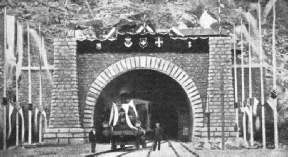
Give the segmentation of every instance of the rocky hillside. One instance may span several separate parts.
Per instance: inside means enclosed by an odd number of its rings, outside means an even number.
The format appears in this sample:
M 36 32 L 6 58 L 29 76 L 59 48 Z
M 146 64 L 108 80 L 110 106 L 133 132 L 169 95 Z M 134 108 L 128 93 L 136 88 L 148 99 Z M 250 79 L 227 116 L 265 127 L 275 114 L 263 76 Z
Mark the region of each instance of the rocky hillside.
M 171 0 L 167 1 L 135 0 L 68 0 L 66 5 L 64 0 L 38 0 L 34 1 L 22 0 L 8 0 L 9 5 L 7 13 L 16 16 L 19 21 L 25 26 L 28 24 L 33 28 L 37 29 L 41 24 L 41 30 L 45 37 L 48 52 L 52 52 L 53 48 L 52 41 L 54 37 L 59 37 L 64 36 L 70 30 L 80 29 L 87 33 L 95 34 L 97 38 L 101 38 L 109 32 L 114 27 L 121 32 L 135 32 L 145 22 L 151 25 L 155 29 L 168 29 L 175 27 L 179 29 L 188 28 L 200 28 L 201 25 L 199 21 L 205 9 L 208 14 L 217 21 L 212 24 L 211 28 L 218 32 L 219 7 L 216 0 Z M 237 38 L 238 40 L 237 47 L 239 48 L 240 42 L 239 25 L 241 16 L 245 25 L 250 22 L 252 26 L 252 33 L 253 63 L 259 63 L 259 52 L 258 41 L 259 43 L 257 24 L 257 7 L 255 3 L 250 3 L 250 1 L 242 0 L 241 3 L 233 0 L 221 0 L 221 25 L 223 30 L 233 37 L 233 26 L 235 22 L 238 30 Z M 287 110 L 287 101 L 288 95 L 285 89 L 288 88 L 288 13 L 288 2 L 285 0 L 278 0 L 276 4 L 277 12 L 276 30 L 277 50 L 277 77 L 279 102 L 281 100 L 281 109 Z M 271 76 L 272 74 L 272 55 L 272 11 L 268 12 L 266 8 L 270 8 L 264 5 L 263 22 L 262 28 L 263 48 L 265 55 L 265 62 L 267 66 L 268 82 L 270 89 L 272 86 Z M 246 40 L 244 43 L 245 49 L 245 54 L 248 54 L 248 36 L 244 35 Z M 250 13 L 245 12 L 250 9 Z M 288 116 L 283 115 L 284 119 Z

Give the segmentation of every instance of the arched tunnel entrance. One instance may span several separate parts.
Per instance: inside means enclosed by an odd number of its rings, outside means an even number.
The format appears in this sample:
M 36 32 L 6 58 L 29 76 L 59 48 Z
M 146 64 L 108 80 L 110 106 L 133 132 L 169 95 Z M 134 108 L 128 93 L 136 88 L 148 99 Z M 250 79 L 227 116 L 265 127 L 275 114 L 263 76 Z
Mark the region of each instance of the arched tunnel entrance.
M 105 120 L 109 122 L 110 110 L 113 102 L 120 105 L 120 97 L 119 95 L 120 91 L 125 90 L 130 92 L 130 97 L 132 98 L 150 101 L 151 103 L 151 118 L 150 125 L 153 130 L 156 122 L 159 122 L 164 130 L 164 139 L 169 139 L 185 141 L 189 141 L 192 133 L 191 127 L 192 111 L 190 103 L 186 93 L 180 85 L 180 84 L 167 75 L 153 70 L 136 69 L 138 70 L 129 71 L 117 77 L 107 84 L 100 94 L 96 102 L 95 108 L 94 125 L 96 128 L 97 134 L 99 141 L 104 142 L 108 142 L 106 138 L 102 134 L 103 129 L 102 124 Z

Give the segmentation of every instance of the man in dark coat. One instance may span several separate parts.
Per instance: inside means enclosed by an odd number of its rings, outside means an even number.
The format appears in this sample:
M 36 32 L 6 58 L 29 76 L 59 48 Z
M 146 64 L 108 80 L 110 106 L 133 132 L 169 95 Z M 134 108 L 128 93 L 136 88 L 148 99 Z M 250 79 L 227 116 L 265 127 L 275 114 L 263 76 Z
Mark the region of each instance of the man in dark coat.
M 93 128 L 89 133 L 89 141 L 91 144 L 91 152 L 94 153 L 95 153 L 96 143 L 96 132 Z
M 154 140 L 153 151 L 155 151 L 157 144 L 158 142 L 158 150 L 160 150 L 161 141 L 162 139 L 163 129 L 161 128 L 159 123 L 156 123 L 156 127 L 154 133 Z

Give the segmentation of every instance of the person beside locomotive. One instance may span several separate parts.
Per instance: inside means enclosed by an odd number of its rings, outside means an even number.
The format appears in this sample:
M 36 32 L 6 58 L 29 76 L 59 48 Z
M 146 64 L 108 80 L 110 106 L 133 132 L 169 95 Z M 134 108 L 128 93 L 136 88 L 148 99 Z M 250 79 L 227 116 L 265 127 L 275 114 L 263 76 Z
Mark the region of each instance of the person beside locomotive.
M 160 150 L 161 142 L 163 133 L 163 129 L 160 127 L 160 123 L 156 123 L 156 127 L 154 131 L 154 139 L 153 146 L 153 150 L 154 152 L 158 143 L 158 151 Z
M 91 144 L 91 152 L 94 153 L 95 153 L 96 144 L 97 140 L 96 137 L 96 133 L 95 129 L 92 129 L 89 133 L 89 141 Z

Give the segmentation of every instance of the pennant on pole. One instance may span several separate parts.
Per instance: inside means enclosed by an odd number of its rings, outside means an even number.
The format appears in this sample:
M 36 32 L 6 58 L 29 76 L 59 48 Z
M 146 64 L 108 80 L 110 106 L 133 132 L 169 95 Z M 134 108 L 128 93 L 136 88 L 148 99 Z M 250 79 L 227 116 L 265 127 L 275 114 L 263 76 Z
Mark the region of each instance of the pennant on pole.
M 21 117 L 22 121 L 22 137 L 21 135 L 22 139 L 23 141 L 24 140 L 25 132 L 25 124 L 24 119 L 23 110 L 24 109 L 20 108 L 19 113 Z M 23 143 L 24 141 L 21 142 Z
M 253 115 L 256 116 L 257 114 L 257 107 L 259 103 L 259 100 L 258 102 L 257 98 L 254 97 L 253 100 Z
M 277 99 L 274 99 L 270 97 L 266 102 L 267 102 L 272 109 L 273 111 L 277 110 Z
M 6 45 L 5 64 L 4 68 L 6 76 L 7 77 L 9 73 L 11 77 L 12 75 L 12 67 L 16 66 L 16 60 L 14 52 L 15 42 L 15 16 L 13 16 L 7 15 L 6 18 L 6 43 L 7 41 Z M 10 70 L 10 74 L 9 72 Z
M 23 57 L 23 33 L 22 26 L 17 23 L 17 46 L 18 60 L 16 66 L 16 81 L 18 84 L 18 80 L 21 74 L 21 70 Z
M 199 23 L 202 28 L 210 28 L 210 27 L 213 23 L 217 22 L 217 20 L 210 16 L 207 12 L 207 10 L 205 10 L 201 16 L 199 20 Z
M 38 129 L 38 122 L 37 118 L 38 120 L 38 115 L 39 111 L 37 107 L 35 108 L 34 121 L 34 125 L 35 125 L 34 129 L 36 133 L 38 131 L 37 127 Z
M 36 106 L 35 111 L 34 118 L 35 130 L 37 133 L 38 125 L 38 113 L 39 113 L 44 116 L 44 121 L 45 125 L 44 123 L 44 129 L 47 129 L 47 124 L 48 120 L 47 119 L 47 115 L 44 109 L 43 110 L 43 106 Z M 40 125 L 39 127 L 41 127 Z
M 10 137 L 12 128 L 10 127 L 12 127 L 11 124 L 11 118 L 14 108 L 11 104 L 12 103 L 9 103 L 9 107 L 8 120 L 8 126 L 9 124 L 8 133 L 8 139 Z
M 105 38 L 107 39 L 110 38 L 114 33 L 115 35 L 116 29 L 114 26 L 110 31 Z
M 184 36 L 184 34 L 180 32 L 177 28 L 173 27 L 170 29 L 170 33 L 172 31 L 174 33 L 179 36 L 185 37 Z
M 260 117 L 258 117 L 260 116 L 256 117 L 255 126 L 256 130 L 259 130 L 260 128 Z
M 244 102 L 240 102 L 243 104 L 240 106 L 240 111 L 244 113 L 245 111 L 245 109 Z
M 48 129 L 47 128 L 47 116 L 45 111 L 44 109 L 41 113 L 44 117 L 44 130 Z

